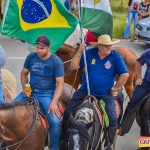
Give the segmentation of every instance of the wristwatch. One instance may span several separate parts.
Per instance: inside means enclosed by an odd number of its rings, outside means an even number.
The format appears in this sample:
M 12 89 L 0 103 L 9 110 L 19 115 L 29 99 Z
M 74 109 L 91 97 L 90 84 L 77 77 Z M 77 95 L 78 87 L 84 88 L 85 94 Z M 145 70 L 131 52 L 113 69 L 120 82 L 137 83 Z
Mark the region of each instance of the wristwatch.
M 118 89 L 113 87 L 112 86 L 111 91 L 118 91 Z

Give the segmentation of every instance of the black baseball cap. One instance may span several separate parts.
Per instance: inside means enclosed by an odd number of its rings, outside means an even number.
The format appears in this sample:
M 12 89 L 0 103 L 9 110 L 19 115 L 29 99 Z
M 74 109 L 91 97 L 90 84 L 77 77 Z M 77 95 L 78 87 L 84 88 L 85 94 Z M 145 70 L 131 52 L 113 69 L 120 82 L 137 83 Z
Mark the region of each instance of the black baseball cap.
M 43 46 L 50 46 L 50 40 L 45 36 L 41 36 L 37 38 L 36 43 L 37 44 L 41 44 Z

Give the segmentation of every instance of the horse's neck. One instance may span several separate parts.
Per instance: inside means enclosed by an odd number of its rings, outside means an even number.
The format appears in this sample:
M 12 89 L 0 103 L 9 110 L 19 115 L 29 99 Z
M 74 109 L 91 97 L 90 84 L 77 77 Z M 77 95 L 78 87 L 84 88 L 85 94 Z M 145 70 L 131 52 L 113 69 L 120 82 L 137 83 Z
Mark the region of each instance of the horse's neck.
M 56 55 L 60 57 L 63 61 L 71 60 L 76 53 L 77 49 L 76 47 L 66 44 L 64 44 L 56 53 Z

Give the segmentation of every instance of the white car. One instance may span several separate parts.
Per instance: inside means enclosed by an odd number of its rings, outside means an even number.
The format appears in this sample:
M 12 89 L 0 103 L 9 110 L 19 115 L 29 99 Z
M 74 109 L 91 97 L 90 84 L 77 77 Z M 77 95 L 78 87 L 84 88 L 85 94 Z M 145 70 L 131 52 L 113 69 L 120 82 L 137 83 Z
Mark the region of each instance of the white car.
M 146 17 L 148 18 L 141 19 L 136 26 L 135 31 L 135 35 L 138 40 L 148 44 L 150 44 L 150 17 Z

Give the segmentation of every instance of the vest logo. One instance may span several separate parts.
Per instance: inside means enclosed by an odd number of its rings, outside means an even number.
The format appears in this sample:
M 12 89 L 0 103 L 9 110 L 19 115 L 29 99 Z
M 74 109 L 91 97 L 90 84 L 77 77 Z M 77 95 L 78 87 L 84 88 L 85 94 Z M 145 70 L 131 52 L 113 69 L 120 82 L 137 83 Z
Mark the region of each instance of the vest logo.
M 97 60 L 93 59 L 92 60 L 91 64 L 95 65 L 96 61 Z
M 107 61 L 104 65 L 106 69 L 110 69 L 112 65 L 111 65 L 110 61 Z
M 147 136 L 143 137 L 145 136 L 141 136 L 138 138 L 139 140 L 138 146 L 139 148 L 144 147 L 150 147 L 150 137 L 145 137 Z

